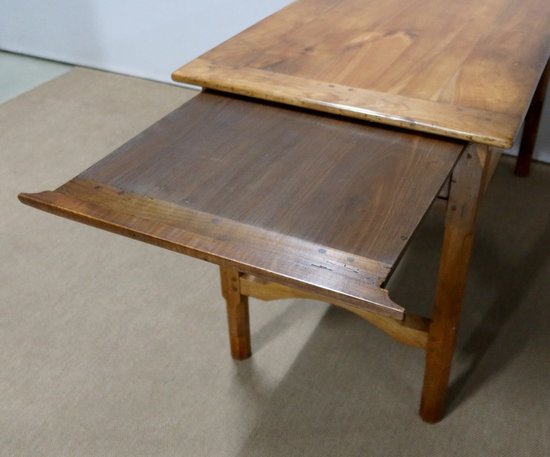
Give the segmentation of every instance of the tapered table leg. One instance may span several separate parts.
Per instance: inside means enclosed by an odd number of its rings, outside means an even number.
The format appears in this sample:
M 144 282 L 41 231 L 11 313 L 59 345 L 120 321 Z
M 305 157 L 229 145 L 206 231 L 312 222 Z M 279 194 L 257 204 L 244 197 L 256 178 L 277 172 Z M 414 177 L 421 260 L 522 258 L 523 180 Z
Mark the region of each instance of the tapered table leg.
M 550 62 L 549 62 L 540 80 L 525 118 L 522 138 L 515 169 L 516 176 L 528 176 L 529 174 L 532 157 L 534 150 L 544 102 L 546 94 L 550 72 Z
M 485 176 L 489 168 L 489 149 L 485 146 L 472 144 L 467 147 L 453 172 L 451 188 L 445 222 L 445 232 L 435 295 L 434 311 L 429 330 L 424 380 L 420 411 L 421 418 L 428 422 L 437 422 L 443 417 L 445 396 L 449 379 L 452 359 L 460 316 L 462 298 L 466 283 L 469 262 L 473 244 L 475 228 L 480 200 L 483 192 Z
M 234 359 L 241 360 L 245 359 L 251 356 L 250 327 L 249 320 L 248 297 L 241 294 L 240 285 L 240 274 L 236 269 L 228 267 L 220 267 L 222 293 L 226 301 L 230 341 L 231 354 Z

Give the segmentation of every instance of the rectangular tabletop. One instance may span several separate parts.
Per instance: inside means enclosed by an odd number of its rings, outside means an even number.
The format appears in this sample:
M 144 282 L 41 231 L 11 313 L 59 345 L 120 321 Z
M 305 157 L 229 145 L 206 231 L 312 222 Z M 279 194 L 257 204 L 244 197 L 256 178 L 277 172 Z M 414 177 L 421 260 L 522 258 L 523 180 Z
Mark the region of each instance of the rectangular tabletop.
M 298 109 L 211 93 L 202 93 L 54 192 L 20 195 L 23 202 L 48 211 L 219 264 L 236 266 L 240 271 L 308 290 L 389 316 L 403 317 L 403 309 L 391 301 L 381 286 L 388 275 L 461 154 L 465 143 L 370 125 L 329 115 L 308 113 Z
M 550 53 L 550 0 L 299 0 L 189 63 L 173 73 L 173 80 L 314 109 L 506 148 L 511 147 Z

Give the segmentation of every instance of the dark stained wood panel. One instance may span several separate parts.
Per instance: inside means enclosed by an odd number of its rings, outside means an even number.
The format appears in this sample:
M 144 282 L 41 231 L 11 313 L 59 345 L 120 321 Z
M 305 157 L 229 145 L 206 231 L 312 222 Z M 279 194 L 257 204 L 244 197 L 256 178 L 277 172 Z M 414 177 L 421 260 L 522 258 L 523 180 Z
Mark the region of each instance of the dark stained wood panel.
M 173 73 L 173 80 L 197 85 L 383 123 L 506 148 L 511 147 L 550 52 L 550 1 L 544 0 L 299 0 L 182 67 Z
M 369 301 L 367 308 L 384 315 L 401 316 L 403 311 L 389 300 L 385 291 L 379 287 L 387 276 L 461 154 L 464 143 L 374 126 L 283 106 L 209 93 L 202 93 L 54 192 L 21 195 L 22 201 L 45 210 L 220 264 L 237 266 L 241 271 L 303 288 L 358 305 Z
M 213 94 L 201 94 L 128 143 L 106 159 L 82 173 L 81 177 L 131 192 L 174 203 L 178 205 L 353 253 L 391 265 L 439 190 L 456 160 L 462 144 L 364 125 L 344 119 L 316 115 L 293 109 Z

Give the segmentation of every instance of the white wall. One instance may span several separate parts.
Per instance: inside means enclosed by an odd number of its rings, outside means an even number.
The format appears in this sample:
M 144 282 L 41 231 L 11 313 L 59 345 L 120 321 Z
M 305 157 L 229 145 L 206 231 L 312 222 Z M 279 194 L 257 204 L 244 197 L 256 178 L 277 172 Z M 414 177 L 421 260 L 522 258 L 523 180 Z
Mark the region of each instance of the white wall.
M 173 70 L 266 16 L 289 4 L 293 0 L 204 0 L 200 1 L 178 0 L 0 0 L 0 49 L 162 81 L 170 82 L 170 75 Z M 547 101 L 537 144 L 536 157 L 550 162 L 550 93 Z
M 261 19 L 290 3 L 290 0 L 48 0 L 0 0 L 0 48 L 6 50 L 162 81 L 170 81 L 170 73 L 180 66 Z

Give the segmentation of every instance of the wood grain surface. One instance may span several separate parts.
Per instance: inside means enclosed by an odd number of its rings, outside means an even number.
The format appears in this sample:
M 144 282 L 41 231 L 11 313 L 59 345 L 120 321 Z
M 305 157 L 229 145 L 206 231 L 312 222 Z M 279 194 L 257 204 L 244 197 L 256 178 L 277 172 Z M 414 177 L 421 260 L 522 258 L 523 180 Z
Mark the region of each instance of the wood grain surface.
M 403 318 L 403 309 L 391 301 L 380 285 L 387 277 L 462 152 L 464 144 L 336 118 L 328 115 L 308 113 L 297 109 L 209 93 L 202 93 L 54 192 L 20 195 L 23 202 L 51 212 L 264 278 L 347 302 L 352 306 L 399 318 Z
M 299 0 L 189 63 L 173 73 L 174 80 L 206 87 L 438 134 L 505 148 L 511 147 L 550 53 L 550 1 L 544 0 Z
M 474 144 L 468 147 L 453 172 L 453 178 L 445 222 L 445 231 L 435 293 L 434 310 L 429 330 L 423 388 L 420 409 L 420 414 L 423 420 L 432 423 L 438 422 L 443 417 L 446 394 L 460 319 L 463 295 L 465 290 L 470 260 L 475 234 L 481 199 L 485 190 L 486 175 L 491 172 L 492 153 L 487 146 Z

